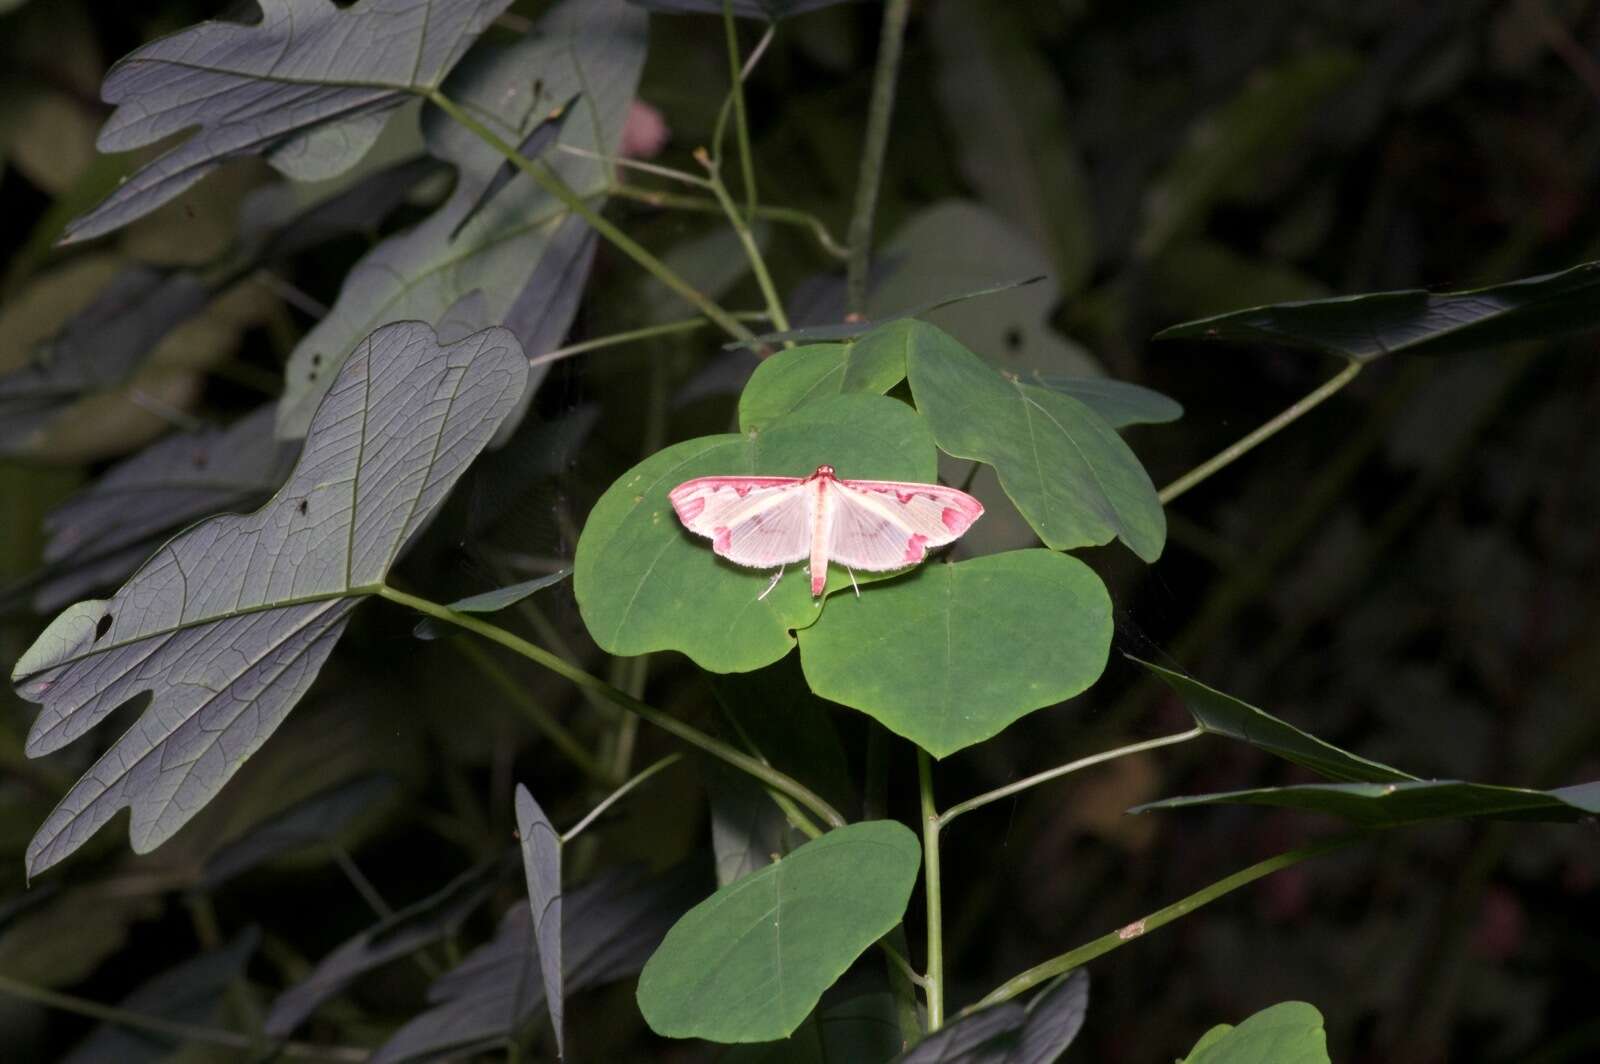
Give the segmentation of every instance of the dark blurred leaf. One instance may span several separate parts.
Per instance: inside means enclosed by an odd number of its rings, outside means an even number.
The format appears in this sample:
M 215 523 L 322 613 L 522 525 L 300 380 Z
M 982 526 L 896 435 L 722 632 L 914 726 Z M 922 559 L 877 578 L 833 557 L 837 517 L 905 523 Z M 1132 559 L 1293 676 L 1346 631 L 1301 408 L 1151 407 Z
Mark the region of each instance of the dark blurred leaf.
M 120 1010 L 179 1023 L 206 1025 L 212 1020 L 230 983 L 241 976 L 259 941 L 259 932 L 251 927 L 219 950 L 203 953 L 151 979 L 117 1004 Z M 104 1022 L 60 1060 L 60 1064 L 144 1064 L 168 1060 L 181 1041 L 141 1028 L 123 1027 Z
M 1156 424 L 1174 421 L 1183 416 L 1183 407 L 1174 400 L 1151 389 L 1114 379 L 1093 377 L 1049 376 L 1034 373 L 1031 380 L 1042 387 L 1068 395 L 1087 406 L 1114 428 L 1120 429 L 1135 424 Z
M 386 166 L 327 198 L 297 211 L 278 206 L 294 188 L 280 184 L 260 189 L 246 200 L 240 225 L 245 237 L 259 242 L 254 254 L 258 262 L 282 262 L 324 242 L 348 233 L 369 231 L 403 203 L 424 179 L 445 170 L 444 164 L 428 156 L 418 156 Z
M 1073 141 L 1063 88 L 1049 68 L 1027 23 L 1027 5 L 942 3 L 928 8 L 930 36 L 939 64 L 935 87 L 958 147 L 962 173 L 981 197 L 1051 252 L 1054 280 L 1064 296 L 1081 290 L 1094 265 L 1094 212 L 1082 159 Z
M 735 17 L 764 20 L 771 22 L 842 3 L 849 0 L 731 0 L 731 11 Z M 651 11 L 668 14 L 708 14 L 721 15 L 724 10 L 723 0 L 628 0 L 632 3 Z
M 102 99 L 118 106 L 100 133 L 98 145 L 105 152 L 131 151 L 198 126 L 200 130 L 135 173 L 94 210 L 70 223 L 64 241 L 84 240 L 110 232 L 156 209 L 229 159 L 262 153 L 279 170 L 302 181 L 331 177 L 352 166 L 372 146 L 393 108 L 413 94 L 436 88 L 481 32 L 508 6 L 511 0 L 425 0 L 369 0 L 353 8 L 291 0 L 259 0 L 263 17 L 258 24 L 208 21 L 149 43 L 114 65 L 102 85 Z
M 518 147 L 518 154 L 527 159 L 537 159 L 556 142 L 573 107 L 582 94 L 576 92 L 571 98 L 553 108 L 527 135 Z M 521 171 L 510 159 L 503 161 L 490 180 L 483 188 L 477 198 L 451 231 L 450 239 L 454 239 L 473 217 Z
M 1190 339 L 1277 344 L 1333 353 L 1364 362 L 1393 353 L 1445 354 L 1593 329 L 1600 325 L 1600 263 L 1586 263 L 1567 270 L 1466 291 L 1438 293 L 1417 289 L 1257 307 L 1172 326 L 1156 334 L 1156 339 Z
M 1292 808 L 1338 816 L 1367 827 L 1384 827 L 1437 820 L 1474 818 L 1566 822 L 1588 819 L 1600 813 L 1600 781 L 1547 791 L 1443 780 L 1382 783 L 1347 783 L 1307 784 L 1171 798 L 1134 807 L 1132 813 L 1206 805 L 1242 804 Z
M 1322 1018 L 1314 1006 L 1301 1002 L 1283 1002 L 1258 1012 L 1236 1027 L 1220 1025 L 1207 1032 L 1180 1064 L 1330 1064 Z
M 473 910 L 486 899 L 504 864 L 493 860 L 458 877 L 437 892 L 397 912 L 345 942 L 322 959 L 308 976 L 278 996 L 263 1023 L 263 1031 L 273 1038 L 285 1038 L 322 1004 L 337 995 L 359 976 L 388 962 L 405 957 L 456 932 Z
M 530 909 L 546 1003 L 556 1041 L 558 1057 L 564 1056 L 563 918 L 562 911 L 562 838 L 526 787 L 519 784 L 515 792 L 515 811 Z
M 161 901 L 150 895 L 109 892 L 103 886 L 91 885 L 68 888 L 42 905 L 17 915 L 0 934 L 0 974 L 35 986 L 54 987 L 70 986 L 92 976 L 99 966 L 126 945 L 133 925 L 161 915 Z
M 347 276 L 331 312 L 303 337 L 290 357 L 278 426 L 280 436 L 300 436 L 338 367 L 369 331 L 398 317 L 433 321 L 461 296 L 477 288 L 485 292 L 489 319 L 528 333 L 530 344 L 565 329 L 577 302 L 556 287 L 581 287 L 586 276 L 586 225 L 525 175 L 516 177 L 456 234 L 458 226 L 502 168 L 504 157 L 437 109 L 426 109 L 421 122 L 430 153 L 457 166 L 458 179 L 449 199 L 424 221 L 379 243 L 360 259 Z M 621 0 L 564 0 L 539 21 L 535 29 L 507 47 L 488 42 L 473 51 L 450 78 L 444 93 L 508 141 L 518 142 L 546 119 L 553 104 L 583 94 L 567 111 L 559 142 L 608 158 L 615 155 L 644 57 L 647 17 Z M 610 177 L 607 163 L 552 150 L 543 162 L 598 210 Z M 531 372 L 530 394 L 546 371 L 542 365 Z M 565 320 L 554 322 L 550 304 L 565 310 Z
M 314 680 L 354 609 L 383 580 L 401 551 L 428 519 L 521 395 L 527 364 L 511 333 L 492 329 L 451 347 L 439 346 L 430 327 L 405 321 L 378 330 L 340 372 L 341 384 L 320 407 L 290 481 L 254 514 L 217 516 L 178 535 L 109 600 L 85 600 L 59 614 L 16 664 L 11 676 L 20 696 L 40 704 L 25 751 L 36 758 L 70 744 L 123 704 L 150 693 L 143 715 L 68 792 L 29 844 L 25 863 L 33 875 L 67 856 L 122 808 L 131 808 L 130 840 L 136 852 L 147 852 L 164 841 L 206 804 L 281 722 Z
M 882 326 L 905 319 L 921 317 L 931 311 L 965 301 L 1033 284 L 1044 279 L 1042 274 L 1022 279 L 1000 282 L 987 287 L 945 296 L 870 320 L 826 325 L 817 325 L 760 335 L 748 340 L 724 344 L 724 349 L 770 345 L 791 341 L 809 343 L 846 340 L 860 337 Z
M 719 1058 L 719 1064 L 884 1064 L 898 1053 L 903 1041 L 896 1017 L 896 1003 L 892 995 L 881 992 L 861 995 L 831 1006 L 820 1006 L 793 1035 L 782 1041 L 734 1046 Z
M 394 781 L 386 777 L 370 776 L 335 785 L 294 804 L 280 813 L 249 829 L 243 836 L 221 848 L 208 859 L 201 875 L 201 886 L 207 890 L 214 890 L 229 879 L 284 854 L 312 845 L 331 843 L 351 823 L 375 804 L 391 796 L 396 790 Z
M 676 923 L 642 972 L 636 998 L 650 1028 L 669 1037 L 699 1037 L 722 1042 L 764 1041 L 788 1037 L 856 958 L 901 920 L 920 866 L 922 848 L 910 830 L 894 821 L 867 821 L 836 828 L 775 863 L 713 894 Z
M 544 993 L 537 947 L 532 931 L 528 904 L 519 902 L 506 912 L 493 940 L 473 951 L 457 967 L 432 983 L 427 997 L 435 1006 L 401 1026 L 372 1056 L 369 1064 L 397 1064 L 404 1061 L 460 1057 L 468 1048 L 495 1045 L 523 1028 L 543 1005 Z M 619 979 L 636 972 L 672 924 L 702 889 L 699 876 L 684 869 L 657 880 L 642 881 L 636 871 L 614 870 L 565 894 L 564 981 L 569 994 Z
M 1008 1002 L 980 1011 L 948 1025 L 928 1036 L 897 1058 L 894 1064 L 1006 1064 L 1014 1034 L 1026 1023 L 1026 1009 L 1016 1002 Z
M 1027 1008 L 1027 1019 L 1020 1034 L 1020 1043 L 1006 1059 L 1006 1064 L 1050 1064 L 1059 1059 L 1075 1040 L 1085 1021 L 1089 1004 L 1090 981 L 1087 969 L 1079 968 L 1051 984 L 1031 1001 Z
M 1366 782 L 1411 782 L 1419 778 L 1395 768 L 1351 754 L 1309 734 L 1259 709 L 1178 673 L 1130 656 L 1132 660 L 1166 683 L 1179 697 L 1198 725 L 1209 733 L 1233 738 L 1310 769 L 1331 780 Z

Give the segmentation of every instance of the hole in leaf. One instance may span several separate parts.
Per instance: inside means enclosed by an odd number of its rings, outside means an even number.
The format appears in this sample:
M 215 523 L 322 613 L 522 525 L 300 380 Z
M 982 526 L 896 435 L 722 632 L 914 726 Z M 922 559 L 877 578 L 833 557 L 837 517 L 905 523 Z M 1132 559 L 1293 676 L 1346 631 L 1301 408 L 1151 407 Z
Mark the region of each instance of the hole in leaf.
M 1023 344 L 1023 335 L 1020 328 L 1014 326 L 1007 329 L 1003 337 L 1003 341 L 1005 346 L 1008 351 L 1014 353 L 1020 350 Z
M 313 353 L 310 360 L 313 366 L 320 366 L 323 358 L 322 353 Z
M 113 614 L 107 613 L 101 617 L 96 626 L 95 641 L 98 641 L 106 635 L 110 630 L 113 624 Z
M 299 501 L 297 508 L 300 515 L 306 515 L 308 512 L 308 502 L 305 498 Z

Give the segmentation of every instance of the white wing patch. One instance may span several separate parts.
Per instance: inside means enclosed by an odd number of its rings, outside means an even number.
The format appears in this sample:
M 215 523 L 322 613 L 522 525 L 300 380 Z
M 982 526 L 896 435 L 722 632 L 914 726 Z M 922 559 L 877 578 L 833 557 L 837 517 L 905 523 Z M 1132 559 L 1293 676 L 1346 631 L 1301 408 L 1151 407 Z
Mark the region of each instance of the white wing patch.
M 799 478 L 752 477 L 702 477 L 679 484 L 668 496 L 681 522 L 692 532 L 711 539 L 714 552 L 736 564 L 753 568 L 771 568 L 806 558 L 811 551 L 817 492 Z
M 980 503 L 971 496 L 955 489 L 929 484 L 846 480 L 829 483 L 833 504 L 832 536 L 827 550 L 830 560 L 862 571 L 886 571 L 922 562 L 928 549 L 950 543 L 963 534 L 984 511 Z

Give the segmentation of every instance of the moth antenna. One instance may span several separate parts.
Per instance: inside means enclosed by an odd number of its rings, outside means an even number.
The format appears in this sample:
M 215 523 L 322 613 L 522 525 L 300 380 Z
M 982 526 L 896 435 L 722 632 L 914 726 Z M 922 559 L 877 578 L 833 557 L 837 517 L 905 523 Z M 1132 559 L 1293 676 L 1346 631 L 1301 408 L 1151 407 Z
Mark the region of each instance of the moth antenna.
M 784 565 L 780 565 L 779 569 L 769 582 L 765 589 L 758 596 L 758 601 L 764 600 L 767 596 L 775 587 L 783 575 L 785 567 Z

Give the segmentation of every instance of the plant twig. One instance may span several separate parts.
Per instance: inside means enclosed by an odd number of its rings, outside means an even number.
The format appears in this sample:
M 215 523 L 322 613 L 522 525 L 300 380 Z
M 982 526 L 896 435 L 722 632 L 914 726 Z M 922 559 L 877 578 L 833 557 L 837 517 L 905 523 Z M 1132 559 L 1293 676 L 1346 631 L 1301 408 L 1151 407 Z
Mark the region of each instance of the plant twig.
M 1250 866 L 1121 928 L 1040 964 L 1008 980 L 978 1002 L 962 1010 L 962 1016 L 1007 1001 L 1042 983 L 1072 970 L 1144 936 L 1247 884 L 1305 860 L 1337 851 L 1369 837 L 1368 833 L 1356 833 L 1288 851 Z
M 940 814 L 940 827 L 946 826 L 958 816 L 1030 788 L 1104 762 L 1146 751 L 1189 741 L 1204 734 L 1204 729 L 1197 726 L 1189 730 L 1112 749 L 1043 771 L 980 795 L 951 807 Z
M 874 220 L 893 109 L 904 32 L 909 10 L 909 0 L 886 0 L 865 139 L 858 177 L 854 207 L 848 237 L 851 252 L 848 267 L 848 306 L 853 313 L 864 313 Z
M 723 17 L 731 83 L 730 89 L 735 115 L 735 133 L 740 159 L 746 204 L 744 218 L 747 223 L 753 216 L 758 204 L 758 195 L 748 128 L 746 104 L 743 89 L 745 73 L 741 67 L 736 24 L 733 16 L 731 0 L 723 0 Z
M 472 615 L 454 611 L 443 605 L 382 585 L 376 592 L 379 596 L 437 619 L 471 631 L 503 646 L 556 673 L 579 687 L 639 717 L 697 748 L 754 777 L 769 787 L 785 794 L 810 810 L 832 827 L 845 826 L 846 820 L 829 803 L 799 782 L 668 714 L 648 705 L 580 668 L 512 633 Z
M 1362 363 L 1351 358 L 1341 372 L 1318 388 L 1287 408 L 1252 432 L 1160 490 L 1158 497 L 1164 506 L 1273 436 L 1344 388 L 1361 371 Z
M 427 99 L 494 149 L 575 214 L 583 218 L 602 236 L 663 284 L 694 306 L 735 339 L 746 340 L 753 338 L 751 331 L 708 297 L 691 286 L 662 261 L 598 213 L 544 162 L 526 158 L 516 148 L 437 89 L 426 92 Z
M 696 156 L 707 169 L 712 190 L 742 246 L 767 306 L 768 315 L 776 331 L 787 332 L 790 327 L 782 302 L 766 266 L 763 256 L 746 221 L 740 214 L 720 176 L 718 163 L 700 151 Z
M 561 843 L 565 845 L 575 838 L 612 805 L 653 776 L 671 766 L 682 758 L 682 753 L 672 753 L 658 760 L 622 784 L 598 804 L 576 824 L 560 836 Z
M 924 857 L 924 883 L 927 923 L 927 955 L 923 986 L 927 1007 L 928 1033 L 936 1032 L 944 1023 L 942 913 L 942 898 L 939 853 L 940 816 L 936 808 L 931 775 L 931 758 L 919 747 L 917 754 Z
M 809 229 L 824 252 L 841 261 L 849 259 L 849 250 L 834 238 L 820 218 L 798 208 L 758 204 L 754 217 Z M 722 207 L 715 199 L 670 193 L 620 183 L 609 188 L 609 195 L 636 201 L 660 208 L 677 209 L 702 213 L 722 213 Z

